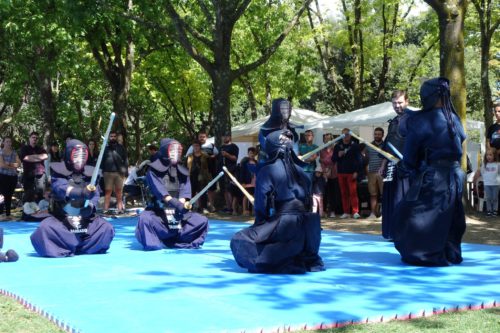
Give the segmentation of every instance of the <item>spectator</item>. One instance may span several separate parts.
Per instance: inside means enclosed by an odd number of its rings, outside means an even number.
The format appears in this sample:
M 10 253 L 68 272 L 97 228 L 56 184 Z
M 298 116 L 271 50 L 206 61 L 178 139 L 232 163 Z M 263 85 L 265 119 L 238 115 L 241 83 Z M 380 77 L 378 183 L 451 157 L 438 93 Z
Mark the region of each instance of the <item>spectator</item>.
M 320 151 L 319 155 L 320 157 L 320 163 L 324 176 L 326 179 L 326 183 L 323 201 L 324 205 L 324 211 L 329 214 L 329 217 L 334 218 L 338 212 L 338 214 L 342 214 L 342 208 L 340 191 L 337 174 L 337 165 L 332 159 L 334 148 L 333 146 L 328 146 Z M 326 143 L 334 139 L 332 133 L 327 133 L 323 135 L 323 143 Z
M 141 188 L 138 182 L 139 178 L 137 173 L 138 167 L 134 166 L 129 166 L 128 175 L 124 182 L 123 193 L 125 197 L 125 203 L 130 202 L 135 203 L 135 199 L 142 196 Z M 145 204 L 144 202 L 141 203 Z
M 493 113 L 496 119 L 495 123 L 490 126 L 489 127 L 487 133 L 487 141 L 486 139 L 487 148 L 492 148 L 496 149 L 497 153 L 497 155 L 500 151 L 500 102 L 498 102 L 494 104 Z
M 50 198 L 51 192 L 50 188 L 46 188 L 43 195 L 43 198 L 39 201 L 38 206 L 41 213 L 49 213 L 50 203 Z
M 312 185 L 312 213 L 319 213 L 320 217 L 324 217 L 323 202 L 323 197 L 325 190 L 326 185 L 326 181 L 322 170 L 321 165 L 318 165 L 315 170 Z
M 49 150 L 49 156 L 48 160 L 51 162 L 59 162 L 61 161 L 61 157 L 59 147 L 60 146 L 56 143 L 58 142 L 54 142 L 50 145 Z
M 198 134 L 198 140 L 201 146 L 201 150 L 205 152 L 209 156 L 208 163 L 208 167 L 211 177 L 215 177 L 217 170 L 216 160 L 219 152 L 213 143 L 206 142 L 208 137 L 206 131 L 200 131 Z M 210 212 L 215 212 L 215 193 L 217 186 L 215 183 L 207 192 L 208 203 L 207 207 Z M 193 147 L 190 145 L 185 156 L 188 157 L 193 151 Z
M 237 162 L 239 153 L 239 149 L 237 145 L 231 142 L 231 135 L 223 135 L 223 144 L 220 148 L 219 161 L 219 170 L 221 170 L 224 166 L 234 175 L 237 170 Z M 222 179 L 220 183 L 221 191 L 224 195 L 225 203 L 226 206 L 223 210 L 223 212 L 236 215 L 237 211 L 233 211 L 233 195 L 231 191 L 231 182 L 229 177 L 226 174 Z
M 299 154 L 299 158 L 300 158 L 307 153 L 319 147 L 313 143 L 314 139 L 314 135 L 312 130 L 306 130 L 304 134 L 305 139 L 305 143 L 300 144 L 298 150 Z M 315 153 L 308 158 L 303 161 L 308 163 L 304 168 L 304 172 L 309 176 L 311 181 L 313 180 L 313 175 L 316 168 L 316 160 L 319 154 Z
M 484 196 L 485 196 L 487 216 L 496 216 L 498 208 L 498 198 L 500 183 L 500 164 L 497 159 L 497 154 L 495 149 L 489 148 L 486 152 L 484 158 L 483 164 L 479 170 L 475 173 L 474 178 L 474 183 L 477 183 L 478 178 L 482 176 L 484 188 Z
M 29 137 L 29 144 L 22 147 L 20 151 L 20 159 L 23 165 L 23 186 L 25 194 L 29 191 L 33 191 L 41 197 L 46 184 L 46 179 L 44 162 L 48 157 L 46 150 L 36 144 L 37 143 L 39 136 L 37 132 L 32 132 Z
M 49 216 L 48 212 L 43 212 L 38 205 L 39 198 L 36 192 L 32 190 L 28 190 L 25 194 L 25 201 L 23 205 L 23 209 L 22 218 L 23 221 L 34 222 L 39 222 Z
M 148 154 L 148 158 L 141 162 L 138 166 L 136 171 L 138 177 L 144 177 L 148 169 L 150 163 L 155 162 L 153 161 L 157 158 L 158 148 L 156 145 L 152 144 L 148 144 L 147 147 Z
M 109 136 L 108 144 L 104 152 L 101 168 L 102 168 L 105 187 L 105 191 L 104 210 L 108 212 L 113 191 L 115 195 L 117 208 L 119 214 L 124 213 L 124 207 L 122 197 L 122 193 L 124 180 L 128 175 L 128 163 L 127 154 L 124 147 L 117 142 L 117 132 L 111 132 Z
M 367 146 L 368 166 L 367 176 L 368 182 L 368 190 L 370 194 L 370 205 L 371 213 L 368 218 L 371 219 L 376 219 L 378 211 L 377 209 L 379 196 L 381 196 L 383 192 L 383 179 L 379 171 L 382 164 L 383 158 L 378 152 L 371 148 Z M 372 144 L 382 149 L 383 144 L 384 130 L 378 126 L 374 131 L 374 141 L 372 141 Z
M 17 173 L 17 169 L 21 164 L 20 160 L 16 152 L 12 147 L 12 139 L 9 137 L 3 137 L 3 147 L 0 151 L 0 192 L 4 198 L 4 205 L 5 215 L 4 220 L 11 220 L 11 207 L 12 197 L 16 187 L 18 178 Z
M 88 142 L 88 154 L 87 165 L 93 166 L 95 167 L 96 165 L 99 153 L 99 152 L 96 141 L 92 139 L 91 138 Z
M 193 152 L 188 157 L 187 162 L 187 166 L 189 171 L 192 193 L 193 196 L 200 192 L 212 179 L 212 177 L 208 167 L 209 163 L 209 158 L 208 154 L 201 150 L 201 143 L 197 140 L 192 143 Z M 208 213 L 206 206 L 205 200 L 199 200 L 198 209 L 205 214 Z
M 239 179 L 243 187 L 252 195 L 254 195 L 255 186 L 256 178 L 256 169 L 257 161 L 255 158 L 257 151 L 255 147 L 249 147 L 247 151 L 247 156 L 242 159 L 240 163 L 240 175 Z M 250 203 L 247 197 L 243 194 L 242 202 L 243 216 L 250 216 L 253 209 L 250 209 Z
M 352 217 L 356 219 L 360 218 L 359 209 L 359 203 L 357 191 L 357 180 L 358 176 L 362 171 L 363 165 L 362 158 L 358 144 L 354 142 L 349 134 L 350 130 L 345 128 L 341 131 L 345 136 L 342 141 L 336 144 L 332 158 L 333 161 L 337 163 L 338 176 L 342 200 L 343 212 L 342 219 L 349 218 L 352 211 Z

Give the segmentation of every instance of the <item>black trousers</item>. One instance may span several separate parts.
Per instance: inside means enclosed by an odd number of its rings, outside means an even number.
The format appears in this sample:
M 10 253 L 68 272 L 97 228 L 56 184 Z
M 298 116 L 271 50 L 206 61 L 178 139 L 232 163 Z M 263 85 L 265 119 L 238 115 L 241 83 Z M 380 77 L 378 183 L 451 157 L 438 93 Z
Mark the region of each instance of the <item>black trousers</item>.
M 4 197 L 4 201 L 5 211 L 7 216 L 10 216 L 11 212 L 11 207 L 12 197 L 16 187 L 17 183 L 17 175 L 12 176 L 8 175 L 0 174 L 0 192 Z

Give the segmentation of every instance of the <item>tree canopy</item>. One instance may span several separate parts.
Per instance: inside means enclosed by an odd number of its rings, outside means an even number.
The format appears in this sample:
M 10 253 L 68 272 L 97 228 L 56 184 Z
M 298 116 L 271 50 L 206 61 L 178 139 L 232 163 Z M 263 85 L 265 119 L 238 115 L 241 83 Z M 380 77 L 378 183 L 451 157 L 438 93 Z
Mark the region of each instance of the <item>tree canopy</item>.
M 461 82 L 456 95 L 461 101 L 461 116 L 491 122 L 491 105 L 499 96 L 498 86 L 500 72 L 498 60 L 491 55 L 499 54 L 498 9 L 490 0 L 476 1 L 461 11 L 463 66 L 445 43 L 456 46 L 451 37 L 443 35 L 443 21 L 456 16 L 454 11 L 438 13 L 440 1 L 425 1 L 431 5 L 417 11 L 413 0 L 341 0 L 338 13 L 326 15 L 318 0 L 215 0 L 210 2 L 198 0 L 111 1 L 69 0 L 9 0 L 0 2 L 0 129 L 2 134 L 12 136 L 17 145 L 25 141 L 30 130 L 40 130 L 46 142 L 60 141 L 68 132 L 85 141 L 99 138 L 112 111 L 118 114 L 117 129 L 126 135 L 127 147 L 134 162 L 146 156 L 145 145 L 165 137 L 174 137 L 188 145 L 199 130 L 205 129 L 218 140 L 233 127 L 269 113 L 272 98 L 287 97 L 294 106 L 312 109 L 325 114 L 336 114 L 388 100 L 393 89 L 408 89 L 412 105 L 419 106 L 418 89 L 422 79 L 450 74 L 452 82 Z M 463 67 L 463 73 L 443 70 L 443 61 Z M 450 1 L 448 8 L 457 8 L 459 2 Z

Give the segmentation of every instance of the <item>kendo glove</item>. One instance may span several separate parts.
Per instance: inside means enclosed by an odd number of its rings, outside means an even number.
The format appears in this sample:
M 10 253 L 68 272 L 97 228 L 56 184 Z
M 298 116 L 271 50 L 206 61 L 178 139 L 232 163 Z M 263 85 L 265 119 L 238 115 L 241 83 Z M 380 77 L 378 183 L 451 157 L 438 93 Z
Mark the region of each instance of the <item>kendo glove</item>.
M 87 185 L 86 187 L 79 187 L 81 186 L 76 187 L 72 187 L 70 188 L 68 197 L 71 199 L 80 199 L 89 200 L 93 197 L 95 193 L 96 187 L 91 185 Z
M 84 207 L 80 208 L 80 216 L 84 219 L 90 218 L 94 213 L 95 208 L 93 203 L 89 202 L 87 206 L 88 207 Z
M 185 207 L 183 203 L 176 198 L 174 198 L 172 197 L 167 203 L 167 205 L 175 209 L 177 213 L 184 214 L 189 211 L 185 208 Z

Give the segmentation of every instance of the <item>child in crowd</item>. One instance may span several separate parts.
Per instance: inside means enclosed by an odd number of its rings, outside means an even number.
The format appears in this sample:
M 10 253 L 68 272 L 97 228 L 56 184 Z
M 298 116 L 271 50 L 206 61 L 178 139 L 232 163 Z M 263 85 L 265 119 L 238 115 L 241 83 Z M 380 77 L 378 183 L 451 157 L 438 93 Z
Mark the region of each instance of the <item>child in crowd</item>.
M 38 204 L 39 212 L 42 213 L 47 213 L 49 212 L 50 200 L 51 191 L 50 188 L 46 188 L 44 192 L 44 196 L 42 200 L 40 200 Z
M 323 174 L 321 165 L 318 165 L 315 170 L 312 185 L 312 201 L 313 203 L 312 208 L 312 212 L 319 213 L 320 217 L 324 217 L 323 208 L 323 197 L 325 190 L 326 184 L 326 180 Z
M 41 211 L 38 205 L 38 195 L 33 191 L 28 191 L 25 193 L 24 200 L 22 218 L 23 221 L 35 222 L 39 222 L 49 216 L 48 212 Z
M 500 185 L 500 169 L 499 164 L 500 164 L 497 160 L 497 155 L 495 149 L 489 148 L 486 152 L 484 158 L 483 164 L 474 176 L 474 182 L 476 182 L 480 176 L 482 176 L 484 187 L 484 193 L 486 204 L 487 216 L 496 216 L 498 207 L 498 197 Z

